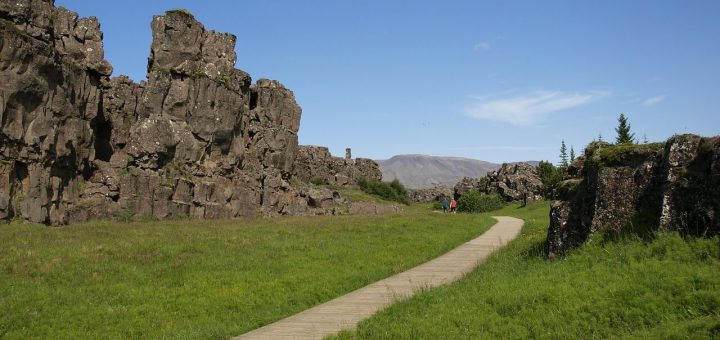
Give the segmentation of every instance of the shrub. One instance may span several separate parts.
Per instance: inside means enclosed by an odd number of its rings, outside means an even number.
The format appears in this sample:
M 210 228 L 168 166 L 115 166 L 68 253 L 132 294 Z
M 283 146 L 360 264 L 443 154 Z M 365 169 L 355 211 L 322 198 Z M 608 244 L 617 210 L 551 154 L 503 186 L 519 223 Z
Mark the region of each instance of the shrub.
M 394 201 L 408 205 L 409 201 L 406 195 L 406 189 L 397 179 L 390 182 L 383 182 L 375 180 L 367 180 L 363 178 L 358 180 L 358 185 L 362 191 L 386 200 Z
M 204 78 L 208 78 L 207 72 L 206 74 L 203 70 L 196 70 L 191 76 L 192 79 Z
M 475 191 L 471 191 L 462 195 L 458 201 L 457 210 L 461 212 L 469 212 L 473 213 L 486 212 L 500 209 L 506 205 L 506 203 L 499 194 L 495 193 L 491 194 L 484 194 Z
M 555 167 L 552 163 L 545 161 L 541 161 L 538 165 L 538 174 L 543 185 L 542 191 L 544 196 L 551 197 L 554 190 L 557 186 L 559 182 L 563 179 L 563 168 L 559 167 Z
M 214 80 L 217 84 L 222 86 L 229 90 L 230 88 L 230 82 L 231 80 L 229 76 L 227 75 L 221 75 L 214 79 Z
M 315 185 L 317 186 L 328 185 L 329 183 L 327 179 L 319 177 L 315 177 L 317 178 L 313 178 L 310 182 Z

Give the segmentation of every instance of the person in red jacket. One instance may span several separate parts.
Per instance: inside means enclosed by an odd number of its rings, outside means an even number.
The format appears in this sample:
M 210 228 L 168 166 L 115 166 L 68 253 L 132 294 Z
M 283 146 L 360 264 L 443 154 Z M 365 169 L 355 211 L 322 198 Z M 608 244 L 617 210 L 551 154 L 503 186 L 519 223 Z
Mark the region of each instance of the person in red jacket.
M 451 212 L 456 213 L 457 202 L 455 198 L 453 198 L 450 203 L 450 210 Z

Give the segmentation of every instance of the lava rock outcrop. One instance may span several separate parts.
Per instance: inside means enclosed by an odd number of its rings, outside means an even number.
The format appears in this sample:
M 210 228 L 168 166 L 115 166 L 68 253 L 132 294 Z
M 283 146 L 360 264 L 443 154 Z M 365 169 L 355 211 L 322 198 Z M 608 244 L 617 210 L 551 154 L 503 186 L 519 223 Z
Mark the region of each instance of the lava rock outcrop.
M 694 135 L 677 135 L 662 143 L 635 145 L 612 145 L 602 142 L 596 142 L 588 146 L 581 160 L 580 179 L 561 184 L 574 187 L 564 191 L 566 198 L 553 204 L 550 215 L 550 223 L 547 239 L 549 258 L 561 255 L 582 244 L 595 232 L 626 233 L 640 233 L 646 235 L 656 230 L 675 230 L 687 235 L 700 236 L 712 236 L 720 233 L 720 191 L 720 137 L 704 138 Z
M 109 78 L 113 67 L 104 58 L 101 27 L 95 18 L 82 18 L 67 9 L 55 7 L 52 0 L 0 1 L 0 219 L 19 219 L 56 225 L 92 219 L 109 219 L 130 214 L 160 218 L 179 216 L 210 218 L 288 214 L 310 214 L 329 203 L 318 204 L 316 198 L 290 184 L 294 175 L 302 178 L 300 169 L 307 163 L 299 155 L 297 136 L 301 112 L 292 92 L 276 81 L 263 79 L 253 83 L 249 74 L 236 68 L 235 35 L 207 30 L 186 11 L 174 10 L 153 18 L 151 24 L 153 38 L 147 69 L 147 80 L 137 83 L 124 76 Z M 342 171 L 333 174 L 339 184 L 348 184 L 358 177 L 377 177 L 380 171 L 374 162 L 360 159 L 344 164 Z M 315 168 L 335 166 L 326 164 Z

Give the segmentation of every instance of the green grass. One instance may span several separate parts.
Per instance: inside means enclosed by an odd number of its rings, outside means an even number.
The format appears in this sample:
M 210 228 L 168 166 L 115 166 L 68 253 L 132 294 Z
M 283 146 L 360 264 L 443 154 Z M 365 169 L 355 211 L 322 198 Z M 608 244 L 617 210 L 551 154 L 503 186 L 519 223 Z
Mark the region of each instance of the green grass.
M 379 216 L 338 216 L 222 221 L 180 221 L 116 223 L 98 222 L 55 228 L 23 224 L 0 225 L 0 338 L 16 339 L 41 338 L 224 338 L 249 331 L 427 261 L 484 232 L 494 222 L 486 216 L 457 214 L 449 215 L 431 212 L 428 206 L 409 206 L 404 213 Z
M 401 339 L 551 338 L 570 339 L 603 338 L 712 338 L 720 335 L 720 239 L 684 239 L 673 233 L 660 233 L 648 242 L 632 235 L 612 242 L 599 235 L 592 237 L 588 243 L 561 260 L 549 261 L 544 258 L 543 250 L 548 222 L 548 202 L 538 202 L 523 208 L 510 206 L 492 214 L 516 216 L 527 220 L 522 234 L 475 271 L 456 283 L 420 293 L 409 300 L 396 304 L 360 324 L 356 332 L 342 332 L 338 338 Z
M 395 202 L 389 202 L 378 197 L 367 193 L 363 191 L 356 187 L 344 186 L 329 185 L 327 186 L 321 186 L 338 192 L 342 197 L 347 198 L 349 202 L 374 202 L 390 204 Z

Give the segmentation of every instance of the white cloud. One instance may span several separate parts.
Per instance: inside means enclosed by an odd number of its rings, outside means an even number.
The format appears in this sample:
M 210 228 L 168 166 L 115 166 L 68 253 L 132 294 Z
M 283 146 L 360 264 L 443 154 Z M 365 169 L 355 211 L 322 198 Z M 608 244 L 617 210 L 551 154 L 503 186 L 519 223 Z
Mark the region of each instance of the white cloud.
M 491 48 L 490 44 L 485 42 L 479 42 L 474 45 L 473 50 L 476 51 L 487 50 Z
M 511 123 L 515 125 L 527 125 L 540 121 L 548 114 L 573 108 L 585 105 L 607 95 L 607 93 L 601 92 L 573 93 L 558 91 L 535 91 L 527 94 L 500 97 L 486 96 L 477 98 L 477 102 L 469 106 L 466 110 L 467 115 L 478 119 Z
M 641 105 L 646 107 L 653 106 L 665 100 L 665 96 L 659 95 L 661 96 L 656 96 L 648 98 L 641 102 Z

